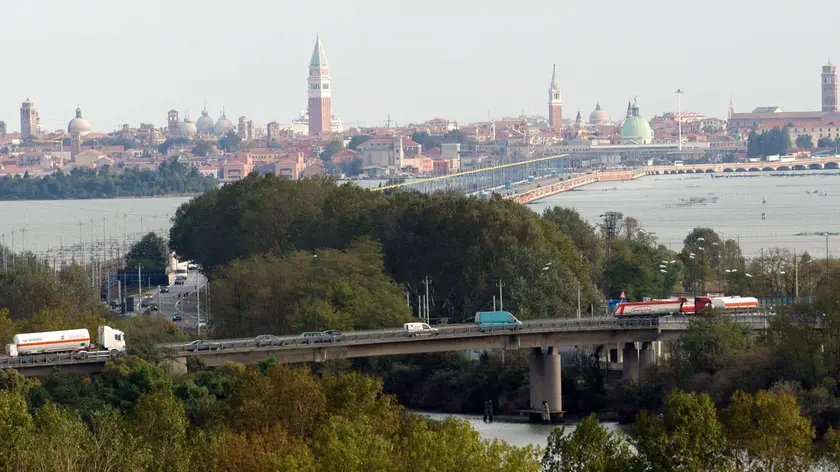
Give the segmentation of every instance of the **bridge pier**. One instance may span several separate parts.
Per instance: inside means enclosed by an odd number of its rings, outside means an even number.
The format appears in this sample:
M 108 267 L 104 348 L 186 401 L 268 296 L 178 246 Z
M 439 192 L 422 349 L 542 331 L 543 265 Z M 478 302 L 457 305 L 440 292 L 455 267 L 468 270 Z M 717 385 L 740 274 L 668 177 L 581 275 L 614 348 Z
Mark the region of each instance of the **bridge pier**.
M 547 401 L 552 420 L 563 417 L 562 403 L 562 362 L 560 354 L 556 347 L 550 347 L 544 350 L 540 348 L 532 348 L 529 359 L 530 400 L 531 416 L 532 421 L 541 421 L 542 403 Z
M 168 373 L 173 374 L 186 374 L 188 373 L 186 357 L 175 357 L 166 360 L 164 364 L 164 368 Z
M 625 343 L 622 349 L 623 367 L 623 376 L 625 380 L 639 381 L 639 353 L 636 347 L 636 342 L 628 342 L 630 343 Z
M 623 376 L 625 380 L 629 380 L 638 381 L 643 379 L 648 368 L 655 364 L 657 356 L 657 352 L 655 342 L 643 342 L 639 343 L 631 342 L 624 344 L 622 351 L 623 363 Z

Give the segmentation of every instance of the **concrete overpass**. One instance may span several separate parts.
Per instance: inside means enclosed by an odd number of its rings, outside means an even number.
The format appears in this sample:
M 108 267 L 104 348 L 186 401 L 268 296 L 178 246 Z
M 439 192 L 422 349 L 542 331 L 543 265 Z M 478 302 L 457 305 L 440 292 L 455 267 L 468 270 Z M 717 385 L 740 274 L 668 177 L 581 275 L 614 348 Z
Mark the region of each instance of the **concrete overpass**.
M 468 324 L 441 326 L 438 335 L 408 338 L 403 331 L 393 329 L 345 333 L 326 342 L 316 342 L 311 338 L 292 336 L 281 337 L 275 345 L 261 346 L 252 339 L 213 340 L 209 350 L 193 351 L 189 344 L 172 344 L 160 346 L 170 357 L 170 364 L 176 371 L 185 372 L 188 358 L 200 358 L 207 366 L 214 367 L 230 362 L 254 364 L 271 356 L 281 363 L 323 362 L 328 360 L 391 355 L 401 355 L 479 349 L 530 350 L 529 365 L 532 409 L 538 410 L 543 401 L 547 401 L 552 412 L 562 415 L 561 361 L 558 348 L 564 346 L 609 345 L 621 350 L 625 378 L 639 379 L 655 360 L 654 342 L 673 341 L 689 326 L 690 319 L 685 317 L 618 319 L 611 317 L 577 319 L 553 319 L 528 321 L 517 329 L 490 329 Z M 71 372 L 92 373 L 102 371 L 111 357 L 105 353 L 78 360 L 69 354 L 48 354 L 0 359 L 0 368 L 13 368 L 28 376 L 43 376 L 57 368 Z M 732 316 L 733 320 L 751 330 L 765 330 L 770 316 L 752 314 Z

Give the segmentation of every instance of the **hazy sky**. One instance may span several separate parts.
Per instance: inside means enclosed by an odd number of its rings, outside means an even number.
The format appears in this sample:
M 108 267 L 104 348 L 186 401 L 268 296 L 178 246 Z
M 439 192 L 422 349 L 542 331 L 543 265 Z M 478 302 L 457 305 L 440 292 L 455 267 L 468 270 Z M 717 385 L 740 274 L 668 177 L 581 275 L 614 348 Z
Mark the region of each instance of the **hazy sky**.
M 668 0 L 537 0 L 514 2 L 461 0 L 409 2 L 380 0 L 299 2 L 260 0 L 145 0 L 137 3 L 120 0 L 5 0 L 0 3 L 0 70 L 0 119 L 18 131 L 20 102 L 28 96 L 36 103 L 45 130 L 66 127 L 78 102 L 96 130 L 109 132 L 122 123 L 152 122 L 164 126 L 168 109 L 189 110 L 195 122 L 205 101 L 214 119 L 224 106 L 231 121 L 244 114 L 262 125 L 273 120 L 288 124 L 306 104 L 306 75 L 316 33 L 321 32 L 333 79 L 333 109 L 347 123 L 382 124 L 389 114 L 401 125 L 441 116 L 465 122 L 529 113 L 545 115 L 552 64 L 556 62 L 563 92 L 565 116 L 573 116 L 579 108 L 586 118 L 598 99 L 614 118 L 624 114 L 628 98 L 637 95 L 643 116 L 676 109 L 675 89 L 684 89 L 683 109 L 724 117 L 731 92 L 738 111 L 748 111 L 759 105 L 777 105 L 789 111 L 820 109 L 820 67 L 832 56 L 840 63 L 840 37 L 836 26 L 840 5 L 837 0 L 800 0 L 794 5 L 754 0 L 707 0 L 703 3 Z

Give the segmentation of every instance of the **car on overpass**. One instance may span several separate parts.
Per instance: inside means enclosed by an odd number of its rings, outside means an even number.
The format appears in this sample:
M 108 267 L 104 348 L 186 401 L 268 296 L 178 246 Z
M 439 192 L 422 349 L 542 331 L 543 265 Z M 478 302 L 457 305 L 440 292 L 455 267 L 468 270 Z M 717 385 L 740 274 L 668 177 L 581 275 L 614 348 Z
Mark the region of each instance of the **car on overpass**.
M 317 343 L 331 343 L 336 342 L 337 339 L 342 336 L 342 332 L 335 330 L 326 330 L 328 331 L 312 332 L 308 332 L 302 333 L 300 337 L 303 338 L 304 342 L 308 344 Z
M 161 287 L 160 288 L 160 293 L 169 293 L 170 291 L 169 287 L 167 286 L 163 286 Z
M 265 335 L 260 335 L 256 336 L 254 340 L 257 346 L 257 347 L 272 346 L 283 346 L 285 343 L 283 339 L 279 337 L 274 335 L 267 334 Z
M 196 352 L 201 351 L 220 350 L 223 348 L 222 344 L 217 342 L 206 340 L 195 340 L 191 342 L 184 345 L 184 349 L 188 351 Z

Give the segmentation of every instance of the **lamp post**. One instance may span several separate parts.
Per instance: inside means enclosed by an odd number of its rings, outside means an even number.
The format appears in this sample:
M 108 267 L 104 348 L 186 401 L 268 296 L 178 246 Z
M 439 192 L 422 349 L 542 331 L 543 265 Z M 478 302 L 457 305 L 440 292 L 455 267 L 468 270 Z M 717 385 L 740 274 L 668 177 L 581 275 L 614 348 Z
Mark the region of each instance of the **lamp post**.
M 317 258 L 317 254 L 313 254 L 313 290 L 312 294 L 314 314 L 315 327 L 315 331 L 319 330 L 318 329 L 318 315 L 316 294 L 317 292 Z
M 696 257 L 695 253 L 690 253 L 689 256 L 692 261 L 692 284 L 693 298 L 696 298 Z
M 736 269 L 726 269 L 725 272 L 727 274 L 731 274 L 733 275 L 737 273 L 739 271 Z M 724 279 L 724 286 L 723 284 L 724 291 L 724 295 L 726 292 L 726 279 Z
M 826 277 L 826 281 L 828 281 L 829 269 L 829 261 L 828 263 L 829 257 L 828 247 L 829 239 L 829 235 L 826 231 L 826 233 L 824 233 L 826 240 L 826 245 L 825 243 L 826 250 L 825 261 Z
M 660 271 L 663 275 L 663 298 L 667 298 L 669 290 L 669 279 L 670 271 L 673 266 L 676 262 L 676 260 L 667 261 L 663 260 L 659 266 Z
M 681 95 L 685 92 L 678 88 L 675 93 L 678 98 L 678 109 L 676 118 L 678 123 L 678 149 L 681 153 L 682 149 L 682 145 L 681 122 Z
M 699 247 L 698 250 L 701 254 L 700 266 L 701 294 L 702 295 L 706 293 L 705 286 L 705 270 L 704 264 L 705 258 L 704 253 L 705 255 L 705 250 L 703 247 Z

